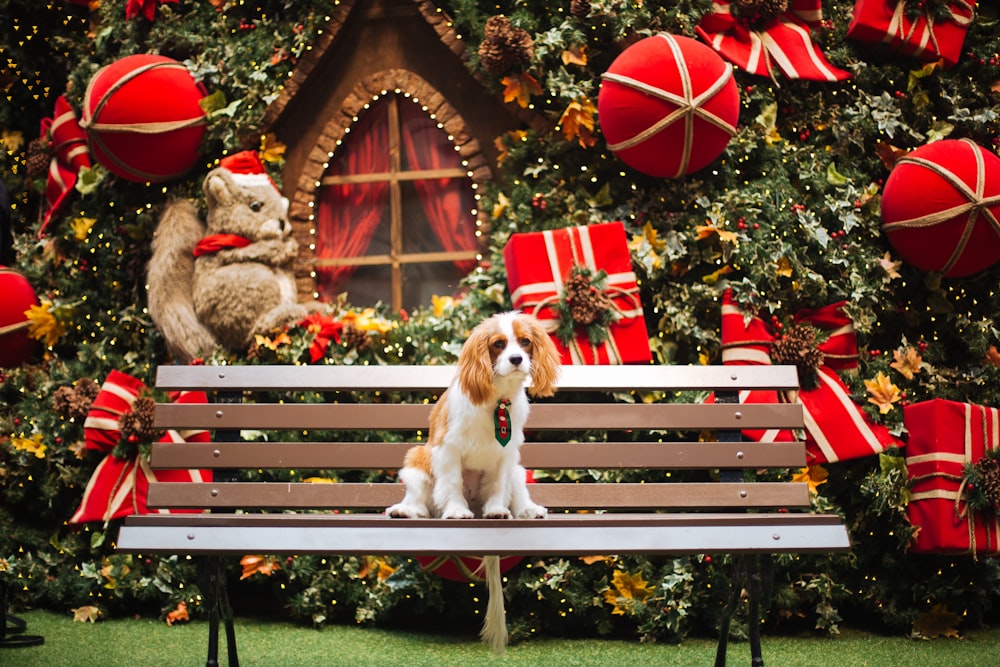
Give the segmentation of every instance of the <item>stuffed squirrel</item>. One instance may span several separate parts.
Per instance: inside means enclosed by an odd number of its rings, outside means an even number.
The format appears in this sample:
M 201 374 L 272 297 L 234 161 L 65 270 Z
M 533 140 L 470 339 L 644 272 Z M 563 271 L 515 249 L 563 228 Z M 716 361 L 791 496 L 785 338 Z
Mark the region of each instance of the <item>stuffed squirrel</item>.
M 245 151 L 223 159 L 218 167 L 208 173 L 203 184 L 207 208 L 206 222 L 202 222 L 195 204 L 183 199 L 168 204 L 162 214 L 152 243 L 152 255 L 147 268 L 148 311 L 165 338 L 169 350 L 177 361 L 186 363 L 215 349 L 219 345 L 231 351 L 245 351 L 256 334 L 267 334 L 305 317 L 315 308 L 297 302 L 297 291 L 292 266 L 298 247 L 287 218 L 288 203 L 267 175 L 256 152 Z

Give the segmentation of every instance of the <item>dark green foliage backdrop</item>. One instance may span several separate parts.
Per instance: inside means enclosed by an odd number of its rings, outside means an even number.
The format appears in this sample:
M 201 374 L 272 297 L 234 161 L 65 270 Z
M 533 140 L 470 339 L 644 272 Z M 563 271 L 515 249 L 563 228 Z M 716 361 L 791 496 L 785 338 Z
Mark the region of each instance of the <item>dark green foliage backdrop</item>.
M 997 9 L 986 2 L 969 30 L 960 64 L 946 71 L 845 39 L 852 2 L 824 2 L 825 28 L 815 37 L 832 63 L 851 72 L 853 79 L 837 84 L 761 78 L 736 71 L 741 99 L 740 130 L 715 164 L 685 179 L 662 181 L 629 170 L 607 150 L 597 126 L 593 145 L 563 132 L 558 120 L 572 103 L 596 103 L 600 75 L 628 42 L 662 30 L 691 36 L 709 1 L 571 3 L 508 2 L 492 6 L 461 0 L 441 4 L 470 48 L 468 64 L 502 97 L 500 77 L 482 71 L 476 52 L 488 17 L 502 13 L 533 36 L 535 51 L 525 68 L 542 86 L 532 103 L 554 123 L 552 132 L 506 139 L 505 180 L 487 187 L 482 204 L 495 212 L 489 252 L 460 303 L 408 313 L 361 313 L 347 302 L 336 305 L 335 316 L 352 320 L 367 338 L 330 346 L 324 363 L 449 363 L 465 333 L 481 316 L 510 306 L 500 252 L 510 233 L 622 219 L 637 239 L 632 248 L 657 363 L 720 363 L 719 298 L 724 286 L 733 286 L 741 303 L 786 321 L 795 311 L 846 299 L 862 345 L 860 371 L 844 377 L 869 416 L 902 436 L 902 405 L 935 397 L 1000 405 L 1000 374 L 990 351 L 997 344 L 998 268 L 953 281 L 900 264 L 879 230 L 879 195 L 889 171 L 879 155 L 879 142 L 909 150 L 937 138 L 969 138 L 995 151 L 998 126 Z M 125 20 L 125 3 L 105 0 L 93 11 L 75 4 L 0 1 L 0 19 L 10 28 L 3 44 L 0 172 L 12 196 L 17 267 L 52 308 L 53 341 L 30 364 L 0 371 L 0 564 L 18 605 L 68 609 L 94 605 L 105 614 L 167 614 L 183 600 L 196 615 L 201 604 L 192 564 L 182 559 L 139 559 L 114 552 L 115 525 L 66 525 L 99 458 L 81 451 L 82 419 L 53 404 L 58 390 L 118 369 L 151 383 L 153 367 L 167 360 L 161 338 L 145 312 L 144 269 L 159 210 L 169 196 L 199 196 L 201 178 L 221 153 L 259 147 L 262 113 L 303 51 L 323 28 L 330 3 L 269 0 L 254 3 L 190 0 L 156 6 L 155 20 Z M 966 629 L 991 620 L 1000 576 L 994 560 L 908 555 L 905 474 L 898 452 L 829 466 L 815 506 L 844 514 L 856 545 L 850 557 L 782 557 L 778 564 L 769 629 L 812 627 L 832 633 L 844 619 L 900 632 Z M 96 169 L 88 187 L 42 239 L 37 238 L 45 181 L 30 169 L 29 142 L 61 93 L 79 110 L 85 86 L 97 68 L 127 54 L 157 52 L 184 61 L 217 101 L 204 144 L 205 163 L 181 181 L 160 185 L 129 183 Z M 509 573 L 509 617 L 515 636 L 574 633 L 580 628 L 671 641 L 712 628 L 721 603 L 725 562 L 709 558 L 659 559 L 529 559 Z M 414 616 L 468 622 L 483 597 L 482 587 L 444 581 L 409 560 L 277 556 L 274 573 L 241 579 L 234 563 L 233 594 L 261 610 L 288 610 L 304 623 L 359 622 L 403 623 Z M 257 345 L 245 356 L 216 355 L 229 363 L 308 362 L 313 333 L 297 326 L 284 346 Z M 888 374 L 906 396 L 883 415 L 869 402 L 863 380 Z M 923 355 L 920 372 L 907 380 L 890 368 L 894 352 L 912 347 Z M 585 44 L 586 63 L 563 61 L 563 52 Z M 89 232 L 73 230 L 75 218 L 94 219 Z M 332 470 L 298 474 L 336 477 Z M 269 165 L 280 179 L 280 160 Z

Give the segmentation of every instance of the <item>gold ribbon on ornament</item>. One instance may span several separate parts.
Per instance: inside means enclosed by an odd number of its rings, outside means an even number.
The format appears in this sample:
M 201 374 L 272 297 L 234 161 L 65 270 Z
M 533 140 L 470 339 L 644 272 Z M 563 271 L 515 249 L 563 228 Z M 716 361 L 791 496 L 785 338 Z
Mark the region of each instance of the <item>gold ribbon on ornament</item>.
M 986 179 L 985 162 L 977 144 L 968 139 L 960 139 L 971 147 L 976 163 L 976 182 L 974 188 L 969 186 L 957 175 L 943 166 L 924 158 L 907 155 L 898 160 L 897 165 L 907 163 L 923 167 L 938 175 L 969 201 L 953 207 L 914 218 L 886 223 L 882 227 L 885 232 L 901 229 L 916 229 L 930 227 L 959 216 L 967 214 L 967 219 L 961 236 L 952 255 L 939 271 L 946 274 L 960 258 L 966 247 L 977 222 L 981 216 L 1000 234 L 1000 222 L 989 208 L 1000 203 L 1000 193 L 985 198 L 984 193 Z

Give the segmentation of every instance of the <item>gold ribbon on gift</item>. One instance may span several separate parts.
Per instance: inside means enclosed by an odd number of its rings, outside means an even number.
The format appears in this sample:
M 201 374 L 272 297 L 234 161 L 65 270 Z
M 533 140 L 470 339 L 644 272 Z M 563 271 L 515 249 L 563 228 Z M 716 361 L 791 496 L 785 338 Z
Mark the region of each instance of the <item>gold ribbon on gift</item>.
M 977 514 L 973 511 L 969 511 L 966 490 L 968 479 L 966 475 L 958 475 L 940 472 L 910 478 L 910 484 L 932 478 L 937 478 L 957 482 L 956 490 L 936 489 L 912 493 L 909 498 L 910 502 L 933 499 L 953 500 L 956 517 L 965 521 L 969 532 L 969 541 L 972 557 L 977 560 L 977 543 L 975 521 Z M 963 405 L 965 410 L 964 452 L 960 454 L 941 452 L 907 457 L 906 462 L 908 466 L 925 462 L 942 462 L 953 463 L 963 467 L 973 459 L 973 409 L 977 406 L 967 403 Z M 1000 410 L 978 406 L 982 410 L 980 423 L 985 456 L 988 452 L 1000 450 Z M 994 542 L 993 534 L 1000 536 L 1000 516 L 987 517 L 980 512 L 979 516 L 985 528 L 988 546 Z
M 939 54 L 940 49 L 935 32 L 935 17 L 931 9 L 924 9 L 923 21 L 914 19 L 907 30 L 905 26 L 905 10 L 906 0 L 898 0 L 883 41 L 888 44 L 898 39 L 916 48 L 913 55 L 921 55 L 927 48 L 928 44 L 932 45 L 934 53 Z M 948 20 L 962 27 L 972 24 L 975 13 L 975 3 L 964 0 L 951 0 Z M 927 27 L 921 35 L 919 41 L 915 43 L 911 41 L 917 29 L 922 25 Z M 959 13 L 961 9 L 968 13 Z

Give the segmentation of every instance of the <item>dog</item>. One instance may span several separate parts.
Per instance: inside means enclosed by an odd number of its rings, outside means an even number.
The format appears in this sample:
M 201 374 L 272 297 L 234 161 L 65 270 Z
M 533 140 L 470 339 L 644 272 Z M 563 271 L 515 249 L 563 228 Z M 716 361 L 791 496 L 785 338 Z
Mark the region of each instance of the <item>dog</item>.
M 542 519 L 548 510 L 532 501 L 527 488 L 526 470 L 520 465 L 519 449 L 524 440 L 523 428 L 529 412 L 529 397 L 544 398 L 555 394 L 560 366 L 559 353 L 541 323 L 532 316 L 515 311 L 492 315 L 474 328 L 459 353 L 456 376 L 432 409 L 427 443 L 409 448 L 398 476 L 405 485 L 404 500 L 385 509 L 389 518 L 422 518 L 469 519 L 478 516 L 493 519 Z M 489 603 L 482 634 L 496 653 L 502 653 L 507 639 L 498 556 L 486 556 L 483 560 L 489 586 Z

